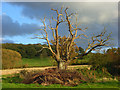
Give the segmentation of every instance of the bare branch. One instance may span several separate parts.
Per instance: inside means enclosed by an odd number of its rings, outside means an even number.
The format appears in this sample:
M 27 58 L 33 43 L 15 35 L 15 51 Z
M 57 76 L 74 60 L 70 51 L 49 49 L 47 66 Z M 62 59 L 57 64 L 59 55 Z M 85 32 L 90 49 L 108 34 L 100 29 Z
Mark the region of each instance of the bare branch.
M 90 44 L 90 39 L 88 45 L 88 46 L 85 51 L 85 54 L 83 55 L 86 55 L 92 51 L 94 49 L 101 46 L 108 46 L 106 42 L 111 38 L 109 38 L 110 36 L 109 34 L 106 38 L 102 38 L 105 36 L 106 31 L 102 31 L 104 32 L 100 32 L 102 33 L 95 36 L 92 36 L 91 38 L 91 42 Z M 94 34 L 93 33 L 93 35 L 94 35 Z
M 50 10 L 56 11 L 57 15 L 58 14 L 58 10 L 54 9 L 52 9 Z
M 44 18 L 44 22 L 41 18 L 41 20 L 44 26 L 44 29 L 43 29 L 46 35 L 47 36 L 42 38 L 45 38 L 46 42 L 47 40 L 48 45 L 48 49 L 52 52 L 54 56 L 56 56 L 55 52 L 52 50 L 49 39 L 48 38 L 48 34 L 46 30 L 45 17 Z
M 52 28 L 52 24 L 50 19 L 49 18 L 50 26 L 49 28 L 52 30 L 52 35 L 53 33 L 54 40 L 56 40 L 55 33 L 55 28 Z
M 105 45 L 96 45 L 89 50 L 89 51 L 82 55 L 83 56 L 87 55 L 88 54 L 93 50 L 98 47 L 103 46 Z
M 65 11 L 66 16 L 66 20 L 68 24 L 69 28 L 69 31 L 72 37 L 73 37 L 73 34 L 71 30 L 73 30 L 71 28 L 71 24 L 68 17 L 69 17 L 67 11 L 68 8 L 66 8 Z
M 57 20 L 52 17 L 52 21 L 53 20 L 57 22 Z
M 42 49 L 36 52 L 40 52 L 45 48 L 50 49 L 47 47 L 43 47 L 41 44 L 42 48 Z
M 81 36 L 83 35 L 84 37 L 88 37 L 88 36 L 82 33 L 82 34 L 79 34 L 76 38 L 76 39 L 81 38 L 83 38 Z

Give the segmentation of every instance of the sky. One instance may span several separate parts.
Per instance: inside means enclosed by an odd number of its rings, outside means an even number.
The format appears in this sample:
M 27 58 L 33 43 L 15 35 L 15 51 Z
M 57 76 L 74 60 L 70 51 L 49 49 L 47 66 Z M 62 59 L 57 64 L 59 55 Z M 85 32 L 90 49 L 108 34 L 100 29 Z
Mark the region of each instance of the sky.
M 51 12 L 51 8 L 58 9 L 56 8 L 60 9 L 62 5 L 65 9 L 65 7 L 69 7 L 68 13 L 74 12 L 78 14 L 78 22 L 80 23 L 80 27 L 83 28 L 88 27 L 88 28 L 85 33 L 87 36 L 91 37 L 94 32 L 94 34 L 98 34 L 103 30 L 105 26 L 107 33 L 111 33 L 112 32 L 111 36 L 112 40 L 110 42 L 114 44 L 113 47 L 117 47 L 118 45 L 118 3 L 116 2 L 2 2 L 2 36 L 0 39 L 4 43 L 13 43 L 32 44 L 41 43 L 45 42 L 44 40 L 36 39 L 31 39 L 36 36 L 34 35 L 37 34 L 41 35 L 40 32 L 42 32 L 38 29 L 41 29 L 43 26 L 41 19 L 43 19 L 45 15 L 46 17 L 46 24 L 49 24 L 49 20 L 52 16 L 55 18 L 56 18 L 56 14 L 52 11 Z M 66 30 L 68 29 L 64 26 L 66 25 L 61 25 L 59 31 L 59 35 L 64 36 L 65 34 L 66 36 L 68 32 Z M 85 40 L 80 39 L 78 45 L 84 48 L 85 48 L 87 44 L 83 41 Z M 52 39 L 52 36 L 50 31 L 48 31 L 49 33 L 49 39 Z M 75 20 L 76 19 L 72 18 L 71 22 L 75 22 Z

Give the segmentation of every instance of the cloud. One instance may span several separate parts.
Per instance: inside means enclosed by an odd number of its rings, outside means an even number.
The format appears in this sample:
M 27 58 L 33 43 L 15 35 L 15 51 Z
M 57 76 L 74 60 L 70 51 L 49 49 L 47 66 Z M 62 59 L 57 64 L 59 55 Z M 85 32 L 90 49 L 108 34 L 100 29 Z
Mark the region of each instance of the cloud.
M 14 41 L 12 40 L 8 40 L 4 39 L 3 38 L 2 43 L 14 43 Z
M 39 25 L 31 23 L 31 24 L 24 23 L 21 25 L 17 22 L 19 21 L 13 22 L 13 20 L 8 16 L 3 14 L 2 17 L 2 35 L 5 36 L 11 36 L 9 37 L 14 36 L 18 36 L 23 35 L 30 34 L 34 33 L 33 34 L 37 32 L 39 30 L 36 30 L 41 28 Z
M 25 17 L 29 17 L 27 18 L 39 20 L 45 16 L 49 18 L 48 19 L 52 16 L 55 18 L 56 13 L 55 13 L 49 9 L 54 8 L 56 9 L 61 7 L 62 6 L 66 7 L 70 7 L 69 12 L 76 12 L 78 13 L 78 17 L 79 21 L 83 28 L 84 27 L 88 27 L 88 29 L 86 33 L 89 36 L 91 36 L 91 33 L 95 33 L 97 34 L 101 32 L 103 30 L 104 26 L 107 28 L 107 32 L 113 32 L 112 34 L 112 38 L 115 40 L 111 41 L 116 44 L 118 43 L 118 8 L 118 3 L 112 2 L 103 2 L 99 3 L 93 2 L 88 2 L 84 3 L 78 2 L 66 2 L 68 3 L 63 2 L 59 3 L 61 2 L 56 3 L 52 2 L 46 2 L 48 3 L 42 2 L 16 2 L 10 3 L 8 3 L 14 6 L 15 5 L 19 7 L 22 7 L 22 15 Z M 7 25 L 10 28 L 8 29 L 3 29 L 6 30 L 3 34 L 8 35 L 10 36 L 10 32 L 12 37 L 13 33 L 15 35 L 19 35 L 18 32 L 19 30 L 20 35 L 28 34 L 29 33 L 33 33 L 36 27 L 37 30 L 37 26 L 39 28 L 35 23 L 35 25 L 31 24 L 23 24 L 20 26 L 18 22 L 14 22 L 10 19 L 8 18 L 6 22 L 6 25 L 3 27 L 6 28 L 8 27 L 4 27 Z M 67 29 L 63 27 L 65 26 L 60 26 L 59 34 L 64 35 L 68 32 L 64 31 Z M 75 20 L 73 17 L 72 19 L 73 23 Z M 15 32 L 11 33 L 13 29 L 13 31 Z M 34 30 L 32 29 L 34 26 Z M 7 30 L 11 29 L 10 30 L 10 31 Z M 12 23 L 9 23 L 10 22 Z M 51 38 L 51 35 L 50 36 Z
M 2 42 L 2 38 L 0 36 L 0 44 Z
M 7 39 L 0 37 L 0 43 L 14 43 L 14 41 L 12 40 Z
M 15 2 L 17 3 L 10 3 L 10 4 L 19 6 L 23 7 L 22 13 L 23 15 L 32 19 L 34 18 L 39 19 L 45 15 L 48 17 L 52 16 L 51 15 L 55 16 L 55 14 L 49 9 L 54 8 L 60 8 L 62 6 L 66 7 L 70 7 L 71 11 L 70 9 L 69 12 L 77 12 L 80 19 L 80 22 L 83 23 L 87 24 L 94 23 L 98 23 L 103 24 L 111 22 L 115 22 L 118 18 L 118 3 L 116 2 L 66 2 L 68 3 L 62 2 L 46 2 L 48 3 L 42 2 L 21 2 L 23 3 L 19 2 L 20 3 Z M 51 14 L 52 13 L 54 14 Z
M 50 3 L 41 2 L 43 3 L 35 2 L 21 2 L 19 3 L 15 2 L 11 3 L 13 2 L 9 3 L 9 4 L 16 5 L 23 8 L 22 13 L 23 16 L 28 17 L 32 19 L 34 18 L 39 19 L 42 17 L 44 17 L 44 15 L 49 16 L 49 13 L 51 10 L 50 11 L 51 7 Z M 47 13 L 46 14 L 46 12 L 47 12 Z

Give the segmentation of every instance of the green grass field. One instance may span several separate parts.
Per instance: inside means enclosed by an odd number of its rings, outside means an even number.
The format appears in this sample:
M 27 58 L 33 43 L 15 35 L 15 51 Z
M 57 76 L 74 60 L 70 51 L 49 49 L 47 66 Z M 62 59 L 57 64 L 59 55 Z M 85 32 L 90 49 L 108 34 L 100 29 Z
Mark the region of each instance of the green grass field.
M 30 58 L 32 59 L 28 58 L 22 58 L 22 62 L 17 66 L 26 67 L 38 67 L 51 66 L 56 65 L 55 62 L 56 61 L 51 58 L 47 57 L 48 58 Z M 77 63 L 73 63 L 72 65 L 80 65 L 86 63 L 88 63 L 88 60 L 78 60 Z
M 33 67 L 34 67 L 37 66 L 35 67 L 42 66 L 51 66 L 52 65 L 51 60 L 50 58 L 40 58 L 42 59 L 38 58 L 29 59 L 27 58 L 23 58 L 22 60 L 24 61 L 21 63 L 26 64 L 28 64 L 28 66 Z
M 40 67 L 47 66 L 51 66 L 55 65 L 55 60 L 52 59 L 48 57 L 49 58 L 33 58 L 31 59 L 27 58 L 23 58 L 22 61 L 22 65 L 25 65 L 27 67 Z M 72 65 L 78 65 L 86 63 L 88 63 L 88 60 L 78 60 L 77 63 L 73 63 Z
M 33 58 L 31 59 L 27 58 L 23 58 L 22 61 L 22 66 L 29 67 L 39 67 L 48 66 L 52 66 L 54 64 L 52 62 L 54 61 L 50 58 Z
M 79 86 L 71 87 L 67 86 L 63 86 L 59 84 L 54 84 L 46 86 L 43 86 L 39 84 L 27 84 L 13 83 L 2 83 L 2 88 L 119 88 L 118 83 L 119 82 L 107 82 L 105 83 L 84 83 L 77 85 Z
M 93 83 L 82 83 L 77 86 L 72 87 L 70 86 L 63 86 L 59 84 L 54 84 L 46 86 L 45 86 L 38 84 L 25 84 L 19 83 L 23 80 L 20 78 L 19 77 L 17 74 L 15 77 L 12 77 L 12 75 L 4 75 L 2 79 L 2 88 L 119 88 L 118 82 L 116 81 L 107 82 Z

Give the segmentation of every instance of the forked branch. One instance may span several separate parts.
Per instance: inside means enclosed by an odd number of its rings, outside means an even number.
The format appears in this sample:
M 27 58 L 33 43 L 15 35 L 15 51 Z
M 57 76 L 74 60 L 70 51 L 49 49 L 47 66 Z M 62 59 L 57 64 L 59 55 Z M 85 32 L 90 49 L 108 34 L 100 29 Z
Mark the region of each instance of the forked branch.
M 101 34 L 99 34 L 95 36 L 95 35 L 91 37 L 91 38 L 88 42 L 88 46 L 85 50 L 85 54 L 83 54 L 83 56 L 88 54 L 93 50 L 98 47 L 104 46 L 108 46 L 109 45 L 105 43 L 110 39 L 111 32 L 108 36 L 105 37 L 106 30 L 105 32 L 105 29 L 102 33 L 101 31 Z

